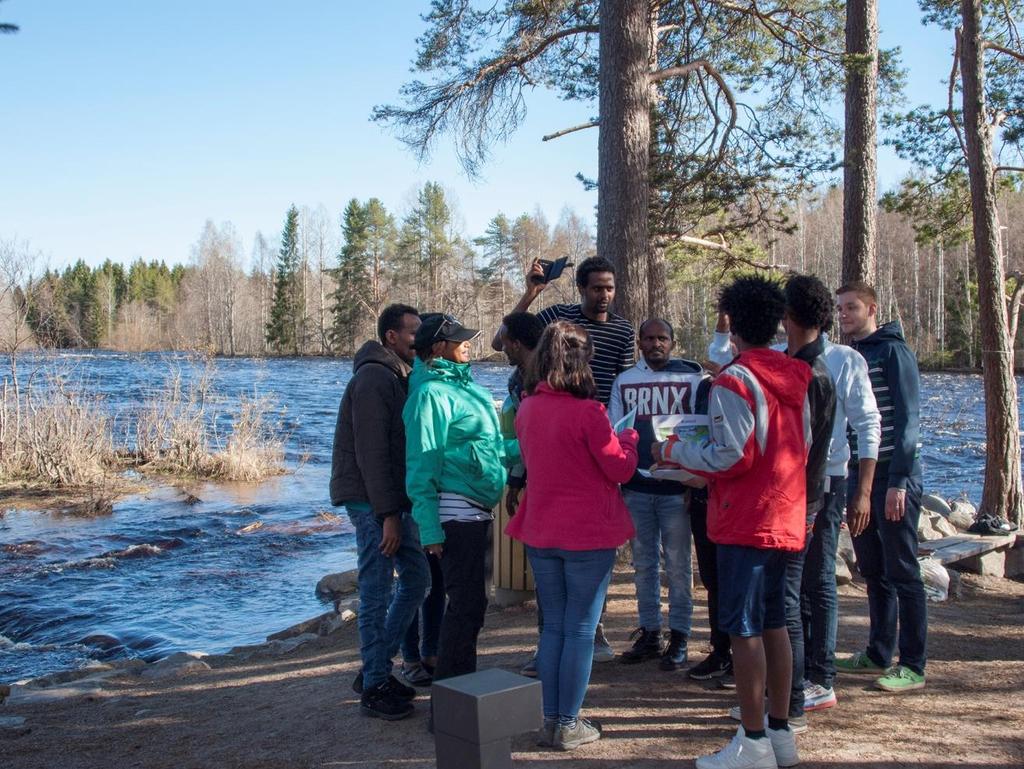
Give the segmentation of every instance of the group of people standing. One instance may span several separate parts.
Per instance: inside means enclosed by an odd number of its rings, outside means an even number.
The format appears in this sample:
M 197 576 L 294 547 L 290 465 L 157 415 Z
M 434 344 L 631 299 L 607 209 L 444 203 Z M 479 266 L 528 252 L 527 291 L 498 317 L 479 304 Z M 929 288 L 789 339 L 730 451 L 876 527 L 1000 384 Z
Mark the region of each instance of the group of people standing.
M 601 622 L 617 549 L 631 540 L 638 615 L 632 646 L 617 657 L 628 665 L 656 659 L 666 673 L 687 669 L 692 612 L 692 544 L 708 599 L 712 649 L 687 675 L 736 689 L 739 704 L 730 714 L 742 724 L 725 749 L 697 760 L 698 768 L 795 766 L 799 761 L 794 734 L 807 729 L 806 712 L 836 706 L 833 678 L 841 673 L 874 675 L 879 689 L 898 693 L 924 686 L 926 604 L 915 552 L 922 476 L 918 456 L 918 371 L 897 323 L 877 326 L 877 300 L 870 286 L 854 282 L 833 293 L 815 276 L 793 275 L 783 285 L 762 277 L 741 277 L 722 289 L 709 364 L 673 357 L 674 329 L 667 319 L 649 318 L 638 329 L 609 310 L 616 290 L 612 263 L 592 256 L 575 270 L 581 302 L 528 311 L 545 287 L 541 265 L 530 267 L 525 294 L 491 342 L 515 366 L 501 410 L 470 375 L 470 343 L 480 334 L 451 316 L 393 304 L 378 319 L 378 338 L 359 349 L 338 415 L 330 492 L 333 505 L 345 505 L 357 533 L 362 670 L 354 682 L 363 713 L 393 721 L 411 715 L 417 686 L 475 671 L 477 643 L 488 601 L 485 567 L 491 521 L 503 494 L 511 519 L 504 533 L 524 543 L 537 589 L 539 644 L 523 673 L 539 675 L 544 693 L 539 745 L 567 751 L 601 738 L 601 725 L 581 716 L 593 662 L 615 659 Z M 836 550 L 845 518 L 868 590 L 870 632 L 866 650 L 837 660 Z M 700 439 L 655 433 L 660 419 L 682 415 L 706 425 Z M 841 330 L 851 347 L 827 339 L 837 305 Z M 667 634 L 662 628 L 661 562 L 668 582 Z M 403 683 L 391 670 L 401 648 Z M 781 323 L 786 341 L 773 346 Z

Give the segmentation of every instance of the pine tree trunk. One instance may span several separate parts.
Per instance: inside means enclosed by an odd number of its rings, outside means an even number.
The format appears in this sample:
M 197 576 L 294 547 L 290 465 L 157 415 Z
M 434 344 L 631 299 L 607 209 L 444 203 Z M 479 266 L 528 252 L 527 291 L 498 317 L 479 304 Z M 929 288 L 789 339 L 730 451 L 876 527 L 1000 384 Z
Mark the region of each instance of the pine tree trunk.
M 872 282 L 875 272 L 877 241 L 876 153 L 877 149 L 876 114 L 877 107 L 878 43 L 877 0 L 850 0 L 847 4 L 846 31 L 846 55 L 854 58 L 846 63 L 842 280 L 844 284 L 856 280 Z
M 646 318 L 649 310 L 648 171 L 650 134 L 648 66 L 652 34 L 649 3 L 644 0 L 605 0 L 600 7 L 599 97 L 600 107 L 597 254 L 613 261 L 617 271 L 616 311 L 637 325 Z
M 984 88 L 985 80 L 984 50 L 981 38 L 982 0 L 961 0 L 962 21 L 961 60 L 965 136 L 972 203 L 972 217 L 979 296 L 979 318 L 984 379 L 987 446 L 985 476 L 980 512 L 1001 515 L 1018 524 L 1022 519 L 1021 457 L 1017 393 L 1013 373 L 1013 359 L 1004 292 L 1004 268 L 999 247 L 991 129 L 987 119 Z

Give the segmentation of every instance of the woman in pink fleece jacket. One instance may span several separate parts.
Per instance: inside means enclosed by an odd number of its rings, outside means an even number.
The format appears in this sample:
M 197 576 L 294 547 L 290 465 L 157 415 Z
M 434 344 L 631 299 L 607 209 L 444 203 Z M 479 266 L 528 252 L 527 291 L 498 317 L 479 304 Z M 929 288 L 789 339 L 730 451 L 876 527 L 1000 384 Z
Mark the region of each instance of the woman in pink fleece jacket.
M 510 536 L 523 542 L 535 577 L 538 599 L 544 618 L 536 662 L 543 689 L 544 726 L 538 743 L 566 751 L 600 738 L 600 725 L 578 717 L 589 681 L 593 652 L 593 639 L 609 583 L 616 550 L 635 533 L 618 486 L 631 478 L 637 466 L 637 433 L 630 428 L 617 436 L 612 431 L 604 406 L 594 400 L 596 389 L 589 365 L 593 352 L 593 344 L 584 328 L 562 321 L 547 326 L 525 377 L 526 396 L 515 421 L 528 480 L 526 491 L 517 513 L 505 530 Z

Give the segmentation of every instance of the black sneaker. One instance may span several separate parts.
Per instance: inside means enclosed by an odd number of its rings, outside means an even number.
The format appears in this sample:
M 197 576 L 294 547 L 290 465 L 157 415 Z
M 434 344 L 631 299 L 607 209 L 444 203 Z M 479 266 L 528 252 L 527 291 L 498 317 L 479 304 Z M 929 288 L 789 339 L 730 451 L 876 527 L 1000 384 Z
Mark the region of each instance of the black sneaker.
M 662 653 L 660 639 L 660 632 L 656 630 L 648 630 L 642 627 L 634 630 L 629 639 L 634 641 L 632 648 L 622 653 L 619 658 L 622 663 L 633 664 L 660 657 Z
M 727 657 L 723 657 L 713 651 L 702 661 L 688 670 L 688 675 L 691 679 L 703 681 L 719 678 L 731 672 L 731 660 Z
M 405 701 L 412 701 L 417 695 L 416 690 L 410 686 L 403 684 L 393 675 L 389 675 L 389 677 L 382 685 L 385 689 L 398 698 Z
M 662 656 L 659 665 L 660 670 L 671 671 L 680 670 L 686 665 L 688 652 L 686 635 L 679 631 L 671 630 L 669 643 Z
M 403 700 L 408 701 L 415 699 L 416 695 L 416 691 L 411 687 L 404 685 L 391 674 L 389 677 L 380 687 L 384 687 L 394 695 Z M 364 690 L 363 683 L 363 673 L 361 670 L 357 675 L 352 684 L 353 691 L 358 694 L 363 694 Z
M 736 683 L 732 663 L 730 662 L 726 672 L 715 680 L 719 688 L 730 690 L 736 690 Z
M 395 695 L 388 687 L 388 682 L 364 691 L 361 696 L 360 707 L 361 713 L 366 716 L 379 718 L 390 721 L 400 720 L 409 716 L 414 712 L 414 707 L 410 702 Z

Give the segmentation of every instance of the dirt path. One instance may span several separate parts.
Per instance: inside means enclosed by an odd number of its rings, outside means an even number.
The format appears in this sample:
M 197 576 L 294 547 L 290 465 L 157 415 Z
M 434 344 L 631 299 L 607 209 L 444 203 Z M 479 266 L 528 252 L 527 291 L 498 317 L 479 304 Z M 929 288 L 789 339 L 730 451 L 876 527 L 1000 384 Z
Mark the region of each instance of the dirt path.
M 349 685 L 358 665 L 354 625 L 301 648 L 288 657 L 233 661 L 228 657 L 212 659 L 213 670 L 162 684 L 133 681 L 116 684 L 89 699 L 20 707 L 0 706 L 0 716 L 25 716 L 21 729 L 0 729 L 0 766 L 14 769 L 209 768 L 390 767 L 412 769 L 434 766 L 432 741 L 425 730 L 425 699 L 412 719 L 392 724 L 361 717 Z M 931 606 L 931 623 L 928 688 L 899 697 L 869 690 L 862 680 L 839 679 L 839 708 L 811 715 L 811 730 L 798 739 L 805 767 L 1024 767 L 1024 582 L 965 576 L 962 600 Z M 721 746 L 736 729 L 725 713 L 734 702 L 731 692 L 704 688 L 681 675 L 661 672 L 654 663 L 638 666 L 596 665 L 585 708 L 605 725 L 605 738 L 570 754 L 543 752 L 525 742 L 515 756 L 516 767 L 611 769 L 663 769 L 692 766 L 693 757 Z M 481 642 L 480 666 L 516 669 L 535 641 L 533 605 L 489 614 Z M 839 651 L 858 649 L 866 633 L 866 606 L 862 587 L 842 588 Z M 617 573 L 607 623 L 611 640 L 621 651 L 634 624 L 632 585 L 625 573 Z M 703 595 L 699 590 L 691 657 L 702 655 L 707 641 Z

